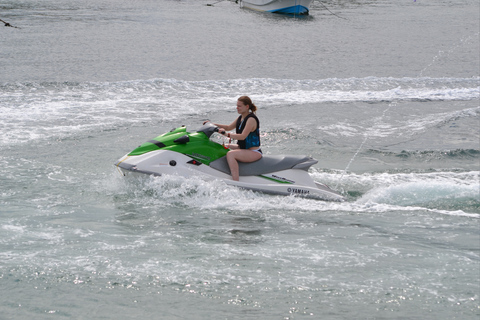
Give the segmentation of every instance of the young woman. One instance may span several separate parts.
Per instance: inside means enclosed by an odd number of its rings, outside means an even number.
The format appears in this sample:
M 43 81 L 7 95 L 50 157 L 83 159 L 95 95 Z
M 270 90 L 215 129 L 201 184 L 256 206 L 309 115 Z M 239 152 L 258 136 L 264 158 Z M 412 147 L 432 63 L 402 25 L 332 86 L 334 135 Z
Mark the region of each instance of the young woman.
M 248 96 L 241 96 L 237 101 L 237 112 L 241 115 L 234 121 L 228 125 L 214 123 L 219 129 L 219 133 L 226 135 L 232 139 L 236 139 L 238 144 L 232 144 L 228 145 L 229 151 L 226 156 L 233 180 L 238 181 L 239 179 L 239 168 L 238 161 L 243 162 L 253 162 L 259 160 L 262 156 L 262 152 L 260 148 L 260 134 L 259 130 L 260 126 L 259 121 L 255 114 L 257 108 Z M 236 129 L 235 133 L 226 132 L 234 129 Z

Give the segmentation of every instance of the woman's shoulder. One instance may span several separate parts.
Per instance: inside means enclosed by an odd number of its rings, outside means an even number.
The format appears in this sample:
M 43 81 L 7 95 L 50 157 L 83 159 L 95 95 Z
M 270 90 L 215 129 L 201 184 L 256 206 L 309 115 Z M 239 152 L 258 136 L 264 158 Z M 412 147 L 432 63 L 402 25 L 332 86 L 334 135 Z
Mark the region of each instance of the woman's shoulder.
M 257 114 L 251 113 L 247 116 L 247 121 L 251 119 L 254 119 L 258 125 L 259 127 L 260 122 L 258 117 L 255 115 Z
M 260 122 L 258 118 L 254 113 L 250 113 L 246 118 L 246 123 L 249 123 L 253 126 L 254 130 L 259 130 L 260 126 Z

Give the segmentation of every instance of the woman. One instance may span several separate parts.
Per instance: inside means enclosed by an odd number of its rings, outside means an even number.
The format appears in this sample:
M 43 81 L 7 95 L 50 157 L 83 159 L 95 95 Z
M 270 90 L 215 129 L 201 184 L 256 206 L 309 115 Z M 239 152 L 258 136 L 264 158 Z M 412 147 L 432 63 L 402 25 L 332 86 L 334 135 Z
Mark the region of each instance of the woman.
M 213 123 L 219 128 L 219 133 L 234 139 L 238 140 L 238 144 L 231 144 L 228 146 L 230 150 L 226 156 L 233 180 L 238 182 L 239 178 L 239 168 L 238 161 L 243 162 L 253 162 L 258 160 L 263 156 L 260 147 L 259 119 L 255 115 L 257 108 L 248 96 L 241 96 L 237 101 L 237 112 L 241 115 L 229 125 L 217 124 Z M 228 133 L 225 131 L 230 131 L 236 128 L 236 133 Z

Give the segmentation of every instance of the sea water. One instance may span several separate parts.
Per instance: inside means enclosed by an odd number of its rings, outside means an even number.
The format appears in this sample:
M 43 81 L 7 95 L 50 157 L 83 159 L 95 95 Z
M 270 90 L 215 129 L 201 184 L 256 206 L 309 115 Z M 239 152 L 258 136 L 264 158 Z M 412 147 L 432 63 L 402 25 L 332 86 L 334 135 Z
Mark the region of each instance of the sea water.
M 480 184 L 480 120 L 479 1 L 315 1 L 307 18 L 251 12 L 230 1 L 114 1 L 110 0 L 50 1 L 7 0 L 0 3 L 0 18 L 18 28 L 0 27 L 0 270 L 0 319 L 477 319 L 480 315 Z M 228 124 L 236 118 L 236 98 L 248 94 L 257 106 L 265 154 L 306 154 L 320 160 L 309 172 L 315 181 L 324 183 L 344 194 L 348 200 L 341 203 L 269 195 L 233 188 L 221 182 L 174 176 L 124 178 L 112 164 L 141 143 L 182 124 L 195 131 L 205 119 Z

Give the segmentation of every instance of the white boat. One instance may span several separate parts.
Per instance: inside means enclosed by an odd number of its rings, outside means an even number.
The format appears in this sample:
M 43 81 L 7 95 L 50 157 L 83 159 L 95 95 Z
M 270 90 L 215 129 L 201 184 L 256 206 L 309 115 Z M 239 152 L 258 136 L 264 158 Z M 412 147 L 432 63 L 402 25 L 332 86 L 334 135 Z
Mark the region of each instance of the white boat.
M 240 0 L 240 6 L 242 7 L 259 11 L 276 13 L 289 14 L 308 15 L 310 5 L 313 0 Z

